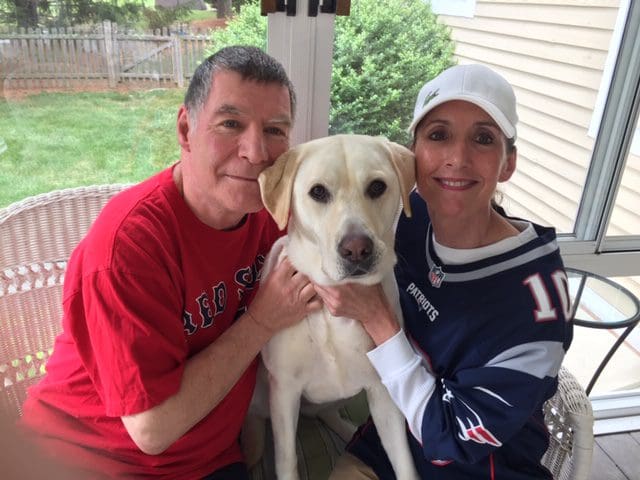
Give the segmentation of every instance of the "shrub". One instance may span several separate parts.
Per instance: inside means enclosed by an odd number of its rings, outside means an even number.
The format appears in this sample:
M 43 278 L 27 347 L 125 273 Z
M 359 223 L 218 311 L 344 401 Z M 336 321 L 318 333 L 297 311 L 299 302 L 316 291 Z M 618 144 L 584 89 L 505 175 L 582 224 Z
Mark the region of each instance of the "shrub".
M 267 18 L 260 15 L 260 3 L 256 0 L 250 0 L 243 5 L 240 9 L 240 13 L 235 16 L 229 21 L 224 29 L 216 29 L 212 32 L 213 50 L 208 52 L 210 54 L 222 47 L 232 45 L 251 45 L 266 50 L 267 36 Z
M 429 5 L 422 0 L 360 0 L 351 3 L 351 16 L 336 17 L 329 127 L 329 133 L 359 133 L 385 136 L 397 142 L 406 144 L 409 138 L 405 130 L 411 120 L 414 102 L 419 90 L 424 83 L 452 64 L 454 47 L 447 27 L 438 22 Z M 229 44 L 248 44 L 266 48 L 266 18 L 260 16 L 258 3 L 252 2 L 243 7 L 240 14 L 230 21 L 226 29 L 214 33 L 213 39 L 216 49 Z
M 374 135 L 382 134 L 399 143 L 406 143 L 408 136 L 405 131 L 411 120 L 415 99 L 419 90 L 424 83 L 452 64 L 454 46 L 447 27 L 437 22 L 437 17 L 432 13 L 429 5 L 422 0 L 359 0 L 352 3 L 350 17 L 337 17 L 331 92 L 330 133 L 344 132 L 363 133 Z

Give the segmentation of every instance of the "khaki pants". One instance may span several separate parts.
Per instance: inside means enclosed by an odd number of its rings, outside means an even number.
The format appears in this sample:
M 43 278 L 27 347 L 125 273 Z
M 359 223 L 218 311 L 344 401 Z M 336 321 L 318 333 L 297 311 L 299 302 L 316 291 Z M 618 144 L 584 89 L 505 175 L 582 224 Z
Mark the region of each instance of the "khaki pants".
M 328 480 L 379 480 L 377 476 L 372 469 L 355 456 L 348 453 L 344 453 L 339 457 L 333 470 Z

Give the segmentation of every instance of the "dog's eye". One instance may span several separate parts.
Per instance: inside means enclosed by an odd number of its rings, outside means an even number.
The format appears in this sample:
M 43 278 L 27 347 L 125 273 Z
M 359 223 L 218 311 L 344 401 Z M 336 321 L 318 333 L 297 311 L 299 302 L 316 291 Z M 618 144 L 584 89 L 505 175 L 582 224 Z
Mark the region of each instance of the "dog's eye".
M 369 185 L 366 192 L 369 197 L 374 199 L 379 197 L 386 191 L 387 187 L 383 181 L 379 180 L 373 180 Z
M 328 190 L 323 185 L 317 184 L 310 189 L 309 193 L 310 197 L 316 201 L 323 203 L 327 203 L 330 199 L 330 194 Z

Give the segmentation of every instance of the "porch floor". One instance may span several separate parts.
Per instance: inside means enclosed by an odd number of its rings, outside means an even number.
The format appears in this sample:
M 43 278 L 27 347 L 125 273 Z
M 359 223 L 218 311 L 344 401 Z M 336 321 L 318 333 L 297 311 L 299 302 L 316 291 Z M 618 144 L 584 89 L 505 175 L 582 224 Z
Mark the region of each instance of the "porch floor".
M 640 431 L 629 432 L 596 436 L 595 441 L 592 467 L 590 480 L 640 480 Z

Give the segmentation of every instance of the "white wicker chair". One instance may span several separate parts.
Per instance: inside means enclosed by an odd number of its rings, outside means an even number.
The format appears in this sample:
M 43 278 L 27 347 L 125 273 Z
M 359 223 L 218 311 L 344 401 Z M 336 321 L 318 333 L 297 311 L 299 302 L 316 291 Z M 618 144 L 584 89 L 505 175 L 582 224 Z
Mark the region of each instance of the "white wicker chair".
M 67 259 L 75 246 L 84 235 L 99 212 L 108 200 L 128 185 L 100 185 L 65 189 L 34 196 L 12 204 L 0 210 L 0 339 L 0 409 L 10 418 L 19 416 L 27 388 L 36 382 L 44 372 L 45 364 L 52 350 L 54 340 L 61 326 L 62 297 L 61 293 Z
M 594 441 L 593 432 L 593 426 L 594 420 L 591 403 L 584 389 L 566 368 L 561 367 L 558 377 L 559 383 L 557 392 L 544 405 L 545 422 L 550 432 L 550 445 L 542 460 L 543 464 L 550 470 L 555 480 L 587 480 L 590 474 Z

